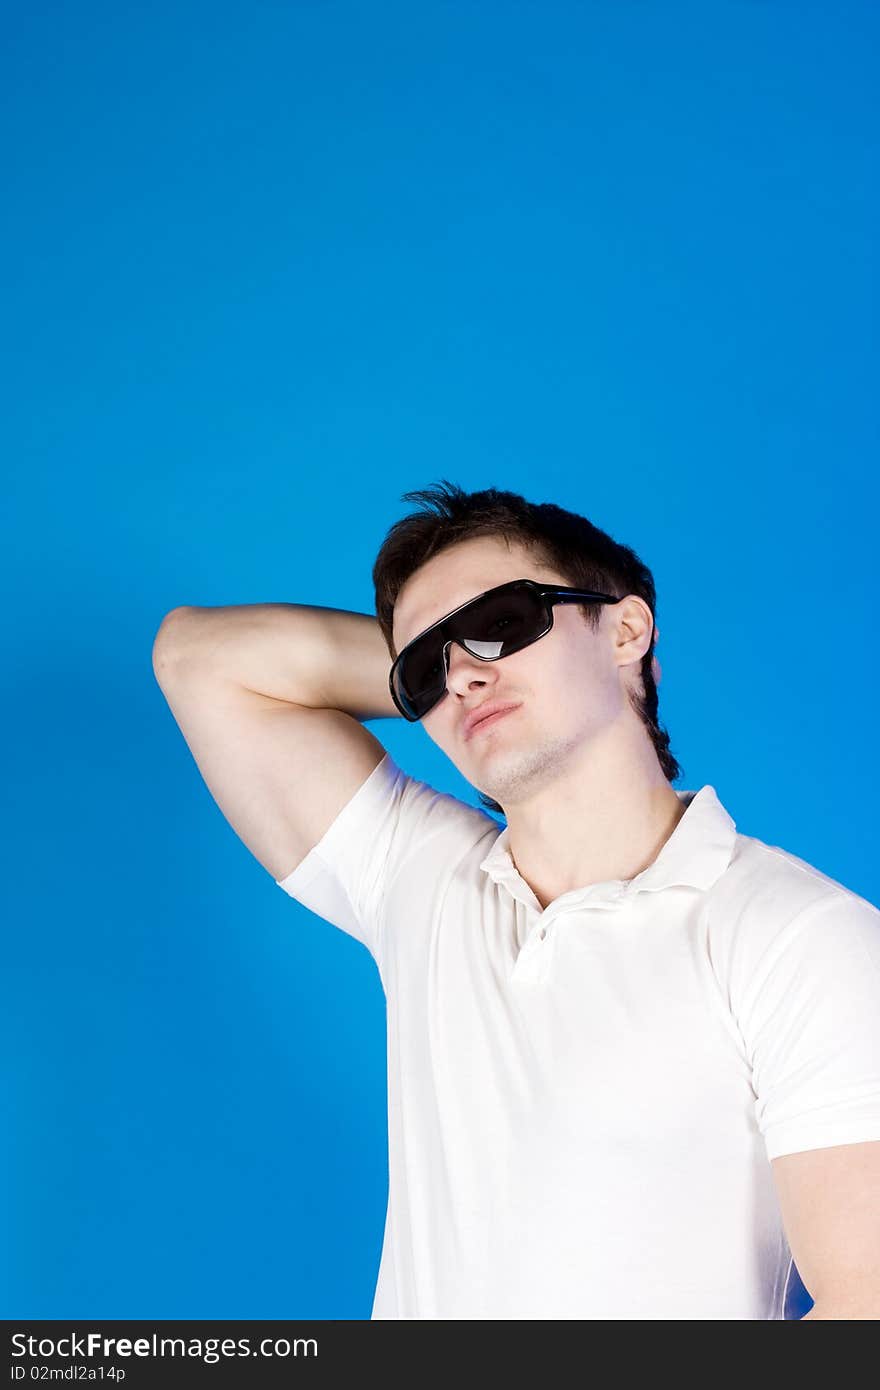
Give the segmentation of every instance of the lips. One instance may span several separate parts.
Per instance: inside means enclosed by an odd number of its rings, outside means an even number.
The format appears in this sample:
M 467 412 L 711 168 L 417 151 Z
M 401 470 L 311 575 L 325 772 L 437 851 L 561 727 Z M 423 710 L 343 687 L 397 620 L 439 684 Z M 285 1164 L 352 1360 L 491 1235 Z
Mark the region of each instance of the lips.
M 476 729 L 480 727 L 482 723 L 494 716 L 507 712 L 519 707 L 517 702 L 491 701 L 473 711 L 468 716 L 465 722 L 464 736 L 466 740 L 471 738 Z

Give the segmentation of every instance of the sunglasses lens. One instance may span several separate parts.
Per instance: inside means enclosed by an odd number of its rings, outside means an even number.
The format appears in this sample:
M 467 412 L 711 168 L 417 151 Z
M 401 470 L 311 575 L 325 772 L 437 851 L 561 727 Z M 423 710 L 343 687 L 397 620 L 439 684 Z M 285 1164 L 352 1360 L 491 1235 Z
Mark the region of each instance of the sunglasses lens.
M 425 637 L 412 643 L 396 671 L 396 689 L 401 701 L 414 719 L 421 719 L 446 692 L 445 644 L 452 638 L 461 642 L 472 654 L 485 660 L 496 660 L 519 650 L 543 634 L 548 623 L 541 599 L 529 588 L 499 593 L 491 592 Z

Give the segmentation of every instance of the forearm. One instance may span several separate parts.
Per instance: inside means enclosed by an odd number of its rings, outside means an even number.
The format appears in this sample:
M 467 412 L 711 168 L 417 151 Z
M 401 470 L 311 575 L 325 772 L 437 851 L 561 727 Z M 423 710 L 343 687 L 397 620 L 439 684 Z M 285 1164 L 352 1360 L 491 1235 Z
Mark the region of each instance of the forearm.
M 166 616 L 155 639 L 153 658 L 157 678 L 185 675 L 188 671 L 215 672 L 263 695 L 311 707 L 339 709 L 359 719 L 400 716 L 388 689 L 391 658 L 375 617 L 361 613 L 322 607 L 281 603 L 177 608 Z

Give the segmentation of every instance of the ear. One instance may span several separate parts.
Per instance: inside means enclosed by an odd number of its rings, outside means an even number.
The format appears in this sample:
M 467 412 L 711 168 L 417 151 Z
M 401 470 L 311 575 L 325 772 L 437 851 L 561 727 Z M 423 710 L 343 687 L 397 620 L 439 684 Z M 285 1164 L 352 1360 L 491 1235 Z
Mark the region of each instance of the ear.
M 616 611 L 616 625 L 614 631 L 614 643 L 616 660 L 620 666 L 635 664 L 650 650 L 654 627 L 652 614 L 646 602 L 637 595 L 627 595 L 619 604 Z

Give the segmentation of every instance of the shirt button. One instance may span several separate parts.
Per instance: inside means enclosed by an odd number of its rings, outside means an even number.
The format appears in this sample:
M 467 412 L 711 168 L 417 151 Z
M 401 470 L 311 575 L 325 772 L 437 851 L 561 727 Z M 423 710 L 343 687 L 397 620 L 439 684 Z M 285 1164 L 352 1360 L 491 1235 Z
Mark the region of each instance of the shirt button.
M 538 934 L 540 939 L 546 939 L 546 930 L 544 927 L 540 927 Z

